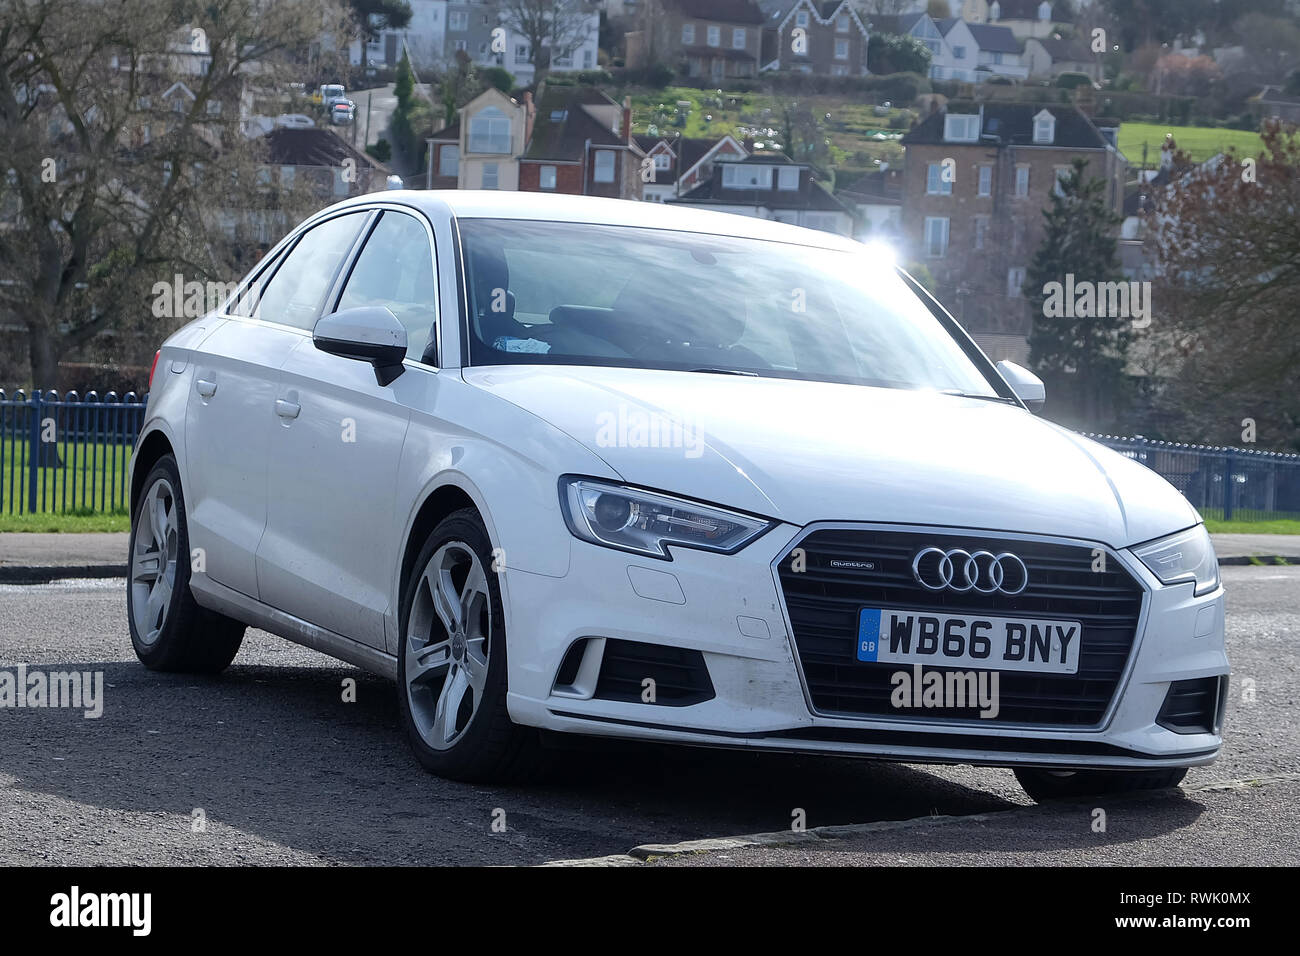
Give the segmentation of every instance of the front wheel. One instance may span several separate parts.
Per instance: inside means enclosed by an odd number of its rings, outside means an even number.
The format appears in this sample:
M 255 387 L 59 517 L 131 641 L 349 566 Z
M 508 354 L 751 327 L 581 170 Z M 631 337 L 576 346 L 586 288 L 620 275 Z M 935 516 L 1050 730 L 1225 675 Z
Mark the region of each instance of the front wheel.
M 1038 803 L 1087 797 L 1175 788 L 1186 776 L 1187 768 L 1125 771 L 1121 770 L 1090 770 L 1064 771 L 1035 768 L 1018 768 L 1014 771 L 1018 781 L 1027 794 Z
M 466 508 L 447 517 L 435 528 L 420 553 L 403 597 L 398 666 L 398 693 L 401 718 L 415 756 L 428 771 L 447 778 L 471 781 L 510 781 L 531 776 L 539 767 L 540 747 L 536 730 L 514 724 L 507 713 L 507 650 L 502 601 L 489 538 L 476 512 Z

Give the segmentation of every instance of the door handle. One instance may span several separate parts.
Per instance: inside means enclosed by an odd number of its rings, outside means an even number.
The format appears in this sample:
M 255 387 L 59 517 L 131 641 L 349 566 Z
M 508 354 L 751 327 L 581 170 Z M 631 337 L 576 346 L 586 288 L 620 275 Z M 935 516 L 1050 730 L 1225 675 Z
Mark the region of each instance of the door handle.
M 294 419 L 299 415 L 301 408 L 299 403 L 292 402 L 281 399 L 277 399 L 275 404 L 276 414 L 283 419 Z
M 213 396 L 217 389 L 217 382 L 203 379 L 196 379 L 196 385 L 199 395 L 205 398 L 209 398 Z

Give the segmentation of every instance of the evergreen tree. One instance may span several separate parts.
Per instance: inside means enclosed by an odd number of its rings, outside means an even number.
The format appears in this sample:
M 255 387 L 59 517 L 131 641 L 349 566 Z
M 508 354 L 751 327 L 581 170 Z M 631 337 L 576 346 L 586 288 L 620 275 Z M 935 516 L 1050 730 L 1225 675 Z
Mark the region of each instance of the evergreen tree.
M 1047 232 L 1027 271 L 1024 292 L 1032 304 L 1034 320 L 1029 340 L 1031 364 L 1049 385 L 1049 401 L 1054 392 L 1059 398 L 1051 403 L 1054 414 L 1076 425 L 1098 428 L 1111 422 L 1116 411 L 1123 407 L 1128 385 L 1125 366 L 1134 320 L 1099 293 L 1103 283 L 1125 282 L 1118 268 L 1116 229 L 1120 219 L 1105 202 L 1106 181 L 1085 176 L 1087 160 L 1076 159 L 1070 171 L 1060 178 L 1049 208 L 1043 211 Z

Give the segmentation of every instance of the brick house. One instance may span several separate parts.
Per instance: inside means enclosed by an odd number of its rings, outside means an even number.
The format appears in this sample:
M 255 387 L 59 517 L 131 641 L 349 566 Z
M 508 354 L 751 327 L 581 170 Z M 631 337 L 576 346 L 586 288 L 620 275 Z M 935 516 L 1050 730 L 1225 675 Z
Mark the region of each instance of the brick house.
M 630 102 L 621 105 L 594 87 L 554 85 L 544 88 L 537 103 L 536 116 L 527 146 L 519 161 L 518 189 L 640 200 L 642 187 L 641 166 L 645 153 L 632 136 Z
M 764 34 L 763 69 L 837 76 L 859 76 L 868 74 L 867 54 L 869 30 L 849 0 L 760 0 L 769 18 Z
M 662 22 L 657 26 L 663 38 L 664 58 L 682 75 L 694 78 L 751 78 L 759 73 L 765 15 L 754 0 L 664 0 Z
M 638 135 L 633 138 L 652 162 L 653 174 L 648 182 L 642 180 L 642 201 L 660 202 L 683 195 L 711 177 L 713 163 L 717 161 L 743 159 L 749 155 L 745 147 L 728 133 L 718 139 Z
M 904 136 L 903 235 L 909 258 L 925 264 L 935 278 L 937 295 L 994 358 L 1023 359 L 1032 316 L 1021 290 L 1029 264 L 1044 235 L 1042 211 L 1048 207 L 1058 176 L 1068 172 L 1075 157 L 1087 160 L 1088 175 L 1106 180 L 1105 200 L 1117 214 L 1122 210 L 1127 163 L 1108 137 L 1074 106 L 997 103 L 966 105 L 950 102 L 947 109 L 933 113 Z

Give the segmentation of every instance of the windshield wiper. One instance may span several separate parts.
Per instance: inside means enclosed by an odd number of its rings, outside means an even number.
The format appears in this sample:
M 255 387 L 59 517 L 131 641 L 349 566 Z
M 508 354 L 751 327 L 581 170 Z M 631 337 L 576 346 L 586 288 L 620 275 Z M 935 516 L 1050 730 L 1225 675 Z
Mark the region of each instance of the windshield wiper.
M 702 367 L 688 370 L 691 372 L 747 376 L 754 377 L 759 377 L 757 372 L 729 368 L 711 367 Z
M 1016 405 L 1020 404 L 1015 399 L 1003 396 L 965 393 L 954 390 L 944 390 L 942 393 L 950 396 Z

